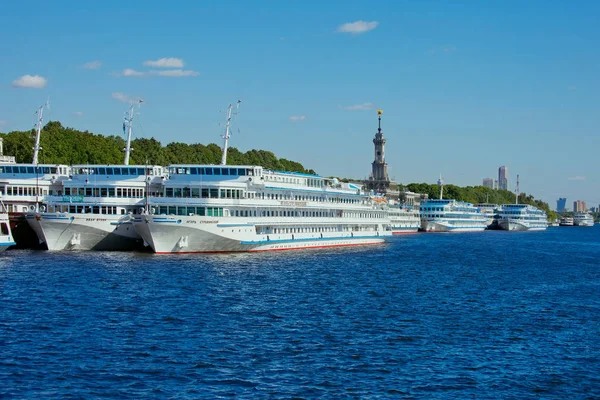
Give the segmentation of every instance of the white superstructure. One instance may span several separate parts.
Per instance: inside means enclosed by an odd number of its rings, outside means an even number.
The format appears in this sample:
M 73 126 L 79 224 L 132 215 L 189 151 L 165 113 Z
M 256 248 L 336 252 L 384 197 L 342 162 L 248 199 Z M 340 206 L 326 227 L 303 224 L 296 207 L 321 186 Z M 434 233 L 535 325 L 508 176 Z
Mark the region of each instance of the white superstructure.
M 155 253 L 163 253 L 257 251 L 285 250 L 383 243 L 385 237 L 391 235 L 388 213 L 385 205 L 375 202 L 357 186 L 310 174 L 266 170 L 259 166 L 173 165 L 169 167 L 169 180 L 164 182 L 164 196 L 150 198 L 146 214 L 135 216 L 134 228 Z
M 559 226 L 574 226 L 574 219 L 573 217 L 565 216 L 560 219 Z
M 573 219 L 573 224 L 576 226 L 593 226 L 594 224 L 594 219 L 592 215 L 586 212 L 578 212 L 574 214 Z
M 142 238 L 134 231 L 130 216 L 139 213 L 145 204 L 146 193 L 156 196 L 162 194 L 162 184 L 164 177 L 164 168 L 159 166 L 150 166 L 74 165 L 71 178 L 62 182 L 63 188 L 62 193 L 51 193 L 45 197 L 45 207 L 38 212 L 28 213 L 27 220 L 42 242 L 45 242 L 49 250 L 129 250 L 142 247 Z
M 480 211 L 486 219 L 487 228 L 492 229 L 496 227 L 497 223 L 496 217 L 497 213 L 498 206 L 497 204 L 483 203 L 479 203 L 474 205 L 475 207 L 479 208 Z
M 547 216 L 545 212 L 533 206 L 525 204 L 505 204 L 500 207 L 498 214 L 498 225 L 500 229 L 511 231 L 527 231 L 546 230 L 548 225 Z
M 4 210 L 4 205 L 0 203 L 1 208 L 0 213 L 0 252 L 3 252 L 10 247 L 16 244 L 13 237 L 10 225 L 8 213 Z

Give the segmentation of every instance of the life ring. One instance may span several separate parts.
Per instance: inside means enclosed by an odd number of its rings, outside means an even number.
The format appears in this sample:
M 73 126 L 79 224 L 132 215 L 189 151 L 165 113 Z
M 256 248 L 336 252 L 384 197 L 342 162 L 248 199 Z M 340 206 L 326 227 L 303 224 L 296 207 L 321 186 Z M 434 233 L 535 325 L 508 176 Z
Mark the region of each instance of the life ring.
M 46 211 L 46 207 L 43 205 L 41 206 L 39 207 L 41 208 L 39 208 L 41 212 L 45 212 Z
M 35 211 L 35 206 L 33 205 L 32 204 L 29 208 L 29 209 L 31 212 Z

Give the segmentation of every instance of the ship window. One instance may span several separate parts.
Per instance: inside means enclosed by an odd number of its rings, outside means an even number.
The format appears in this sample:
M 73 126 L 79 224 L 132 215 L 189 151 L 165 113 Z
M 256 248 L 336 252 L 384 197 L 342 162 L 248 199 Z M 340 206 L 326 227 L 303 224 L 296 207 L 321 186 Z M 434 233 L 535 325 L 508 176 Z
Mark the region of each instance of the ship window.
M 187 215 L 187 207 L 185 207 L 179 206 L 181 207 L 177 207 L 177 215 Z
M 99 168 L 98 170 L 100 175 L 105 175 L 106 173 L 106 168 Z
M 203 207 L 197 207 L 197 214 L 201 216 L 205 216 L 205 208 Z
M 178 207 L 172 206 L 168 206 L 168 210 L 167 214 L 172 215 L 176 215 L 176 208 Z
M 137 168 L 137 175 L 141 176 L 146 174 L 145 173 L 145 172 L 144 168 Z
M 199 198 L 200 196 L 200 189 L 198 188 L 192 188 L 191 191 L 191 197 L 195 198 Z
M 129 175 L 129 169 L 127 168 L 123 168 L 122 171 L 122 175 Z
M 174 197 L 180 198 L 181 196 L 182 198 L 182 188 L 175 188 L 174 191 Z
M 214 175 L 221 175 L 221 169 L 219 168 L 214 168 L 213 173 L 214 171 Z
M 114 175 L 121 175 L 121 169 L 119 168 L 114 168 Z
M 207 168 L 205 169 L 206 175 L 213 175 L 213 169 L 211 168 Z
M 26 167 L 19 167 L 19 173 L 26 173 Z
M 229 175 L 229 169 L 225 168 L 222 168 L 221 173 L 222 171 L 222 175 Z
M 201 191 L 201 197 L 204 198 L 208 198 L 209 196 L 209 192 L 208 188 L 202 188 Z
M 198 168 L 194 167 L 193 166 L 190 170 L 190 173 L 193 175 L 197 175 L 198 173 Z
M 113 175 L 113 168 L 106 168 L 106 174 L 109 175 Z
M 237 174 L 241 176 L 247 175 L 246 174 L 246 170 L 241 168 L 240 167 L 237 171 Z
M 184 198 L 188 198 L 191 197 L 191 192 L 190 188 L 183 188 L 183 196 Z
M 219 196 L 219 190 L 216 188 L 211 188 L 210 191 L 210 198 L 218 198 Z
M 203 168 L 198 168 L 198 174 L 200 175 L 204 175 L 205 173 L 205 169 Z

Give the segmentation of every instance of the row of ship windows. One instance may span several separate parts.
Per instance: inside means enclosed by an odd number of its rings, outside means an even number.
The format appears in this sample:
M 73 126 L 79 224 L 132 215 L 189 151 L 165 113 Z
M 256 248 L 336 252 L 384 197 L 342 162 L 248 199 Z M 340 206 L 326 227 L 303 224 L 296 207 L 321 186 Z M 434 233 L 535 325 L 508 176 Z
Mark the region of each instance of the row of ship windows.
M 383 218 L 383 214 L 375 212 L 365 213 L 355 213 L 329 210 L 325 211 L 321 210 L 300 211 L 296 210 L 272 210 L 242 209 L 230 210 L 225 208 L 225 216 L 240 217 L 331 217 L 340 217 Z M 219 215 L 215 214 L 210 211 L 213 208 L 207 207 L 175 206 L 158 206 L 152 211 L 162 215 L 178 215 L 223 216 L 223 209 L 219 208 Z
M 48 190 L 44 188 L 27 186 L 28 187 L 12 186 L 8 186 L 4 188 L 6 192 L 5 195 L 10 196 L 27 196 L 46 195 L 48 194 Z
M 318 202 L 328 202 L 352 204 L 356 204 L 361 201 L 357 199 L 340 198 L 336 197 L 332 198 L 327 198 L 320 196 L 294 195 L 280 193 L 261 193 L 245 192 L 244 190 L 234 189 L 202 188 L 192 188 L 185 187 L 181 188 L 165 188 L 165 197 L 172 198 L 229 198 L 238 199 L 243 198 L 277 200 L 313 201 Z
M 338 232 L 348 232 L 371 231 L 375 231 L 378 229 L 377 225 L 364 225 L 356 226 L 343 225 L 339 226 L 323 226 L 301 227 L 288 228 L 284 227 L 256 227 L 257 234 L 283 234 L 306 233 Z
M 128 176 L 137 176 L 154 175 L 154 171 L 153 168 L 126 167 L 95 167 L 91 168 L 73 168 L 72 170 L 73 174 L 86 175 L 105 175 Z M 162 169 L 157 167 L 157 173 L 160 174 Z
M 202 167 L 170 167 L 169 170 L 169 174 L 174 175 L 206 175 L 213 176 L 211 175 L 224 176 L 253 176 L 253 170 L 251 169 L 242 168 Z
M 34 173 L 43 174 L 57 174 L 57 167 L 46 167 L 38 166 L 40 167 L 28 166 L 0 166 L 0 173 L 26 174 L 36 174 Z M 66 174 L 66 168 L 60 168 L 62 174 L 63 169 Z
M 85 188 L 81 187 L 64 187 L 64 195 L 69 196 L 105 197 L 109 197 L 144 198 L 144 189 L 140 188 L 101 188 L 95 187 L 91 188 L 89 187 Z M 59 190 L 58 195 L 62 195 Z

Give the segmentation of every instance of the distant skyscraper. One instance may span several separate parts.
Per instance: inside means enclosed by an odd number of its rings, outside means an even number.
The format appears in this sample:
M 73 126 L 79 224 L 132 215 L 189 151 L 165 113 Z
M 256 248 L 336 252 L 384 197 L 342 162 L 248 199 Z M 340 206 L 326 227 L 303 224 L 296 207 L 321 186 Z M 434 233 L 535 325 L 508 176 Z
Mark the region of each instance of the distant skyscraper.
M 494 179 L 492 178 L 483 178 L 483 186 L 489 188 L 494 189 Z
M 578 200 L 574 202 L 573 207 L 573 211 L 576 212 L 583 212 L 587 211 L 587 209 L 586 202 L 584 201 Z
M 556 211 L 558 212 L 562 212 L 566 211 L 566 206 L 567 198 L 559 198 L 557 201 L 557 206 Z
M 499 166 L 498 177 L 498 189 L 503 190 L 508 190 L 508 168 L 505 166 L 501 166 L 500 168 Z

